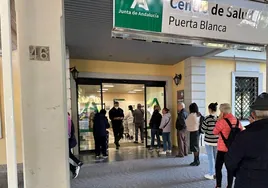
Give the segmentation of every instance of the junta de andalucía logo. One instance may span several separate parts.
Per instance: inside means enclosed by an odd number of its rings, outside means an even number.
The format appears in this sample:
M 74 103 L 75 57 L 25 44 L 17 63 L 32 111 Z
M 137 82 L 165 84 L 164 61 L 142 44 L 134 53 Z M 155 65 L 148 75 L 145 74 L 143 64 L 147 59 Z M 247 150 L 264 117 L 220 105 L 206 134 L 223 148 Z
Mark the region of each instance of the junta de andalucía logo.
M 134 0 L 131 6 L 131 9 L 135 9 L 137 5 L 139 8 L 145 9 L 143 10 L 149 11 L 149 8 L 146 0 Z

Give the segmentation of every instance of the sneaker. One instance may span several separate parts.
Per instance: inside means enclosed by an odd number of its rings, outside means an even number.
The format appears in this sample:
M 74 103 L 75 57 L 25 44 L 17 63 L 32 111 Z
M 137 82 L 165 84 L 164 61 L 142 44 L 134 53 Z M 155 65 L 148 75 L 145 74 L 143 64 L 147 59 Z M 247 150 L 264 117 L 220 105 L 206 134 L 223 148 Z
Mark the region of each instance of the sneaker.
M 79 162 L 78 165 L 78 166 L 82 167 L 83 166 L 83 162 Z
M 103 155 L 103 158 L 106 159 L 108 158 L 108 155 Z
M 167 153 L 170 154 L 172 153 L 172 150 L 167 150 Z
M 151 147 L 150 146 L 149 151 L 152 151 L 154 149 Z
M 214 180 L 214 175 L 212 175 L 206 174 L 204 177 L 209 180 Z
M 100 156 L 96 156 L 96 159 L 99 160 L 100 158 Z
M 78 176 L 80 172 L 81 167 L 79 166 L 77 166 L 74 174 L 73 179 L 76 179 Z
M 158 154 L 162 155 L 166 155 L 168 153 L 166 151 L 162 151 Z

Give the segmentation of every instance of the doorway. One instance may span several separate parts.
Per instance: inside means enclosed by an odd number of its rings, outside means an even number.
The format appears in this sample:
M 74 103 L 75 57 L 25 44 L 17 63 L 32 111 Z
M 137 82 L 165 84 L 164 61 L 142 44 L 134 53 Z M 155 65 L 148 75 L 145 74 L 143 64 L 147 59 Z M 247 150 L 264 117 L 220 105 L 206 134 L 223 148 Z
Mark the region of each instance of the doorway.
M 118 101 L 126 116 L 129 111 L 127 107 L 131 105 L 135 110 L 137 108 L 137 104 L 141 104 L 145 112 L 144 144 L 141 144 L 141 140 L 139 138 L 139 146 L 148 147 L 151 143 L 151 131 L 149 126 L 149 122 L 153 112 L 154 105 L 158 105 L 162 108 L 166 106 L 166 81 L 152 81 L 130 80 L 116 80 L 84 78 L 79 78 L 77 81 L 77 91 L 78 129 L 79 153 L 94 151 L 95 147 L 93 133 L 93 120 L 94 114 L 102 109 L 106 109 L 108 117 L 109 110 L 113 107 L 114 101 Z M 127 133 L 135 137 L 135 129 L 130 130 L 124 129 L 124 138 L 120 141 L 121 147 L 137 146 L 132 139 L 127 138 Z M 112 129 L 109 129 L 109 147 L 114 147 L 114 139 Z

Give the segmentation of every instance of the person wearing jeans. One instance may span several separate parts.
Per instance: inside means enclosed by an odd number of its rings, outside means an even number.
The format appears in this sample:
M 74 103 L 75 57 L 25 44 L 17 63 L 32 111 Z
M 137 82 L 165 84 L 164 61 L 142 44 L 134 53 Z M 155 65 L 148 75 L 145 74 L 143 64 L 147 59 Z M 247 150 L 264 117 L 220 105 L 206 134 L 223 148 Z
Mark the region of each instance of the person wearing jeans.
M 201 130 L 205 135 L 205 140 L 204 138 L 206 151 L 207 152 L 208 160 L 209 167 L 208 172 L 205 176 L 206 179 L 213 180 L 215 177 L 215 164 L 217 152 L 217 149 L 218 135 L 214 135 L 213 132 L 214 129 L 217 121 L 217 114 L 216 116 L 217 108 L 218 103 L 211 103 L 208 107 L 208 108 L 210 115 L 205 118 L 202 125 Z
M 171 114 L 169 113 L 169 109 L 165 108 L 162 110 L 163 116 L 161 122 L 160 129 L 164 130 L 163 131 L 162 135 L 163 139 L 163 150 L 161 153 L 160 151 L 160 155 L 164 155 L 168 153 L 169 153 L 173 152 L 171 150 L 171 141 L 170 137 L 171 127 Z
M 218 120 L 213 131 L 214 135 L 218 135 L 222 134 L 227 139 L 231 131 L 231 129 L 227 122 L 229 121 L 232 126 L 234 127 L 238 124 L 240 129 L 243 130 L 242 126 L 238 119 L 234 116 L 232 114 L 232 109 L 230 104 L 221 104 L 220 107 L 220 112 L 221 112 Z M 216 188 L 221 188 L 222 186 L 222 169 L 223 165 L 225 162 L 225 155 L 227 154 L 228 150 L 228 149 L 225 144 L 223 139 L 222 136 L 219 136 L 218 143 L 218 151 L 216 159 L 216 166 L 215 164 L 216 170 L 216 184 L 217 182 Z M 233 182 L 233 176 L 234 174 L 227 168 L 227 177 L 228 183 L 227 188 L 232 188 Z
M 159 129 L 161 122 L 162 116 L 159 112 L 159 106 L 157 105 L 154 106 L 154 111 L 150 120 L 149 127 L 150 125 L 151 131 L 151 145 L 150 150 L 153 150 L 155 142 L 155 135 L 157 139 L 158 150 L 161 146 L 160 133 L 160 129 Z

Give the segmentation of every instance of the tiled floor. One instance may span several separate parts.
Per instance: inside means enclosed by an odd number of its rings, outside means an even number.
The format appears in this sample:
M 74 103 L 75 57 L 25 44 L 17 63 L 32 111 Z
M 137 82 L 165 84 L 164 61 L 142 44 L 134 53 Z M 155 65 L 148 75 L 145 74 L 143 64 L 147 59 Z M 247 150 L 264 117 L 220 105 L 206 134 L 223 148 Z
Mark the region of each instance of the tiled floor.
M 118 151 L 110 149 L 110 157 L 106 160 L 95 160 L 93 156 L 84 156 L 80 157 L 87 163 L 82 169 L 79 177 L 75 180 L 71 180 L 72 188 L 96 188 L 94 187 L 103 188 L 163 188 L 177 188 L 211 188 L 215 187 L 215 181 L 204 180 L 204 175 L 207 171 L 207 158 L 205 154 L 201 154 L 201 165 L 198 167 L 193 167 L 189 166 L 193 158 L 191 155 L 182 159 L 173 157 L 176 154 L 165 156 L 159 156 L 157 151 L 149 152 L 143 147 L 131 147 L 127 148 L 122 148 Z M 223 182 L 226 182 L 224 177 Z

